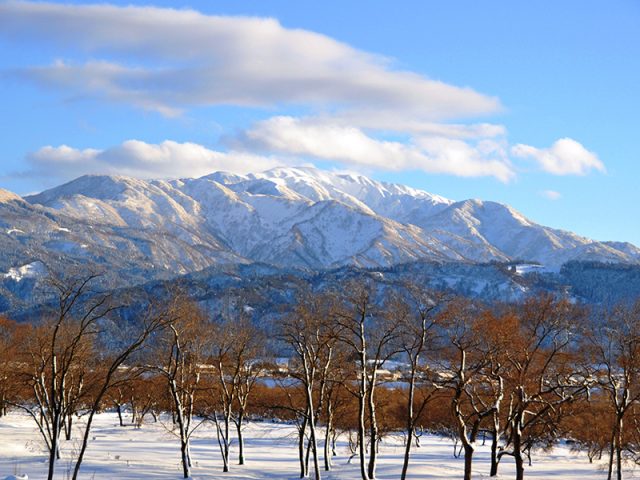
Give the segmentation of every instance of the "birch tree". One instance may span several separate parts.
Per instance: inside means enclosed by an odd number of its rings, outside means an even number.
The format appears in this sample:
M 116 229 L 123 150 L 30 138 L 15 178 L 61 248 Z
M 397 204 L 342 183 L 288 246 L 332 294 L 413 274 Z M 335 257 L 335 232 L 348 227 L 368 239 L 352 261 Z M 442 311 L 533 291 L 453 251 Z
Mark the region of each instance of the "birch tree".
M 451 303 L 443 314 L 447 340 L 449 344 L 443 370 L 446 374 L 444 385 L 452 392 L 451 405 L 457 438 L 461 442 L 464 452 L 464 480 L 470 480 L 472 476 L 472 465 L 476 442 L 483 420 L 493 413 L 494 404 L 486 401 L 487 378 L 484 374 L 489 364 L 490 351 L 485 351 L 484 346 L 490 346 L 482 341 L 482 329 L 485 325 L 481 320 L 485 314 L 480 307 L 466 300 L 460 300 Z

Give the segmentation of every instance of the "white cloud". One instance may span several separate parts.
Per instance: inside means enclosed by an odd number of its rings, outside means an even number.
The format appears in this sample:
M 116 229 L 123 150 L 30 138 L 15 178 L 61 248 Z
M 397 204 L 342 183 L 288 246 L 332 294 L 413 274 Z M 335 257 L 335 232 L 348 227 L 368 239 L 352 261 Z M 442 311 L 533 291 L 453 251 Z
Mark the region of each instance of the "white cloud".
M 192 106 L 225 105 L 256 106 L 300 105 L 336 109 L 359 118 L 369 118 L 372 111 L 379 118 L 401 118 L 417 123 L 488 114 L 500 109 L 499 101 L 468 88 L 461 88 L 427 78 L 414 72 L 395 70 L 388 59 L 361 51 L 327 36 L 304 30 L 284 28 L 276 19 L 203 15 L 196 11 L 149 7 L 101 5 L 77 5 L 34 2 L 10 1 L 0 3 L 0 36 L 19 42 L 36 40 L 61 47 L 74 56 L 86 56 L 81 63 L 55 62 L 51 65 L 22 69 L 18 74 L 44 84 L 59 87 L 74 94 L 92 95 L 129 103 L 170 115 Z
M 56 147 L 48 146 L 43 147 L 29 157 L 34 164 L 45 163 L 55 164 L 62 169 L 68 166 L 75 166 L 75 165 L 93 161 L 100 152 L 99 150 L 91 149 L 80 150 L 64 145 Z
M 597 170 L 602 172 L 606 171 L 605 167 L 596 154 L 587 150 L 585 147 L 578 142 L 570 138 L 562 138 L 554 142 L 550 148 L 545 149 L 541 149 L 531 146 L 522 144 L 518 144 L 512 147 L 511 151 L 514 156 L 522 158 L 529 158 L 533 160 L 546 172 L 556 175 L 584 175 L 588 173 L 592 170 Z
M 239 152 L 221 152 L 208 149 L 204 146 L 192 143 L 179 143 L 172 141 L 165 141 L 159 144 L 151 144 L 137 140 L 128 140 L 119 145 L 104 150 L 88 149 L 81 150 L 64 145 L 58 147 L 46 146 L 31 154 L 26 158 L 31 168 L 30 175 L 66 180 L 84 174 L 94 173 L 99 174 L 118 174 L 143 178 L 171 178 L 196 177 L 222 170 L 237 173 L 245 173 L 264 170 L 284 164 L 281 160 Z
M 539 192 L 539 195 L 549 200 L 555 201 L 560 199 L 562 197 L 561 193 L 553 190 L 544 190 Z
M 467 177 L 492 176 L 504 182 L 511 180 L 515 175 L 506 154 L 504 145 L 500 142 L 488 139 L 483 139 L 473 144 L 459 139 L 436 136 L 421 136 L 413 138 L 409 143 L 381 140 L 370 137 L 358 128 L 334 124 L 313 118 L 301 119 L 284 116 L 278 116 L 259 122 L 236 139 L 235 146 L 241 145 L 250 150 L 259 150 L 290 155 L 308 156 L 325 160 L 337 161 L 350 166 L 361 166 L 382 170 L 421 170 L 426 172 L 448 174 Z
M 206 15 L 193 10 L 101 4 L 89 5 L 0 0 L 0 38 L 19 44 L 42 42 L 53 47 L 63 60 L 15 69 L 13 74 L 48 88 L 55 87 L 70 95 L 119 102 L 170 116 L 180 115 L 186 108 L 222 105 L 271 108 L 277 112 L 299 110 L 308 117 L 276 116 L 258 123 L 237 137 L 229 153 L 214 151 L 197 144 L 166 141 L 156 145 L 133 140 L 105 150 L 79 150 L 66 146 L 44 147 L 28 157 L 32 174 L 65 177 L 89 173 L 121 173 L 141 177 L 173 177 L 196 176 L 223 169 L 241 172 L 265 170 L 283 162 L 271 155 L 282 154 L 289 163 L 299 163 L 302 156 L 337 162 L 347 167 L 386 170 L 413 170 L 469 177 L 489 176 L 508 183 L 517 173 L 507 154 L 535 160 L 544 171 L 557 175 L 584 174 L 594 169 L 604 171 L 603 162 L 577 142 L 564 137 L 545 150 L 522 144 L 508 148 L 505 126 L 489 123 L 454 123 L 469 118 L 501 111 L 499 100 L 467 88 L 450 85 L 414 72 L 396 69 L 390 59 L 364 52 L 324 35 L 301 29 L 284 28 L 276 19 Z M 391 140 L 385 140 L 381 133 L 398 134 Z

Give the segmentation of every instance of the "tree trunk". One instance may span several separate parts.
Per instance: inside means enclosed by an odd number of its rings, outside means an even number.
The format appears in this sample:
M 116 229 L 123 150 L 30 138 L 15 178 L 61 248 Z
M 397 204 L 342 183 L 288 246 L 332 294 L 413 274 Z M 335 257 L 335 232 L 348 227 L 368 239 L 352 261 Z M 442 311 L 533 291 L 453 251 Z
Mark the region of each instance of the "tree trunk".
M 612 480 L 613 472 L 613 467 L 615 451 L 615 447 L 617 435 L 617 419 L 616 421 L 616 425 L 613 430 L 610 443 L 609 454 L 608 469 L 608 473 L 607 480 Z
M 619 420 L 618 425 L 617 437 L 616 446 L 616 462 L 617 476 L 617 480 L 622 480 L 622 454 L 623 432 L 623 420 L 622 416 Z
M 358 443 L 360 463 L 360 468 L 362 480 L 369 480 L 366 468 L 365 433 L 365 399 L 361 396 L 359 399 L 359 406 L 358 429 Z
M 131 423 L 131 424 L 135 424 L 137 420 L 138 416 L 138 410 L 137 405 L 133 400 L 130 402 L 132 414 Z
M 464 444 L 464 480 L 471 480 L 472 476 L 472 462 L 473 458 L 474 450 L 473 446 L 469 444 Z
M 330 471 L 332 466 L 331 457 L 331 438 L 333 427 L 333 411 L 331 401 L 327 401 L 327 422 L 325 430 L 324 448 L 323 452 L 324 466 L 325 471 Z
M 405 480 L 406 478 L 409 463 L 411 446 L 413 442 L 414 430 L 414 417 L 413 407 L 415 391 L 415 367 L 412 367 L 409 389 L 409 396 L 407 406 L 407 432 L 406 430 L 407 437 L 402 470 L 401 475 L 401 480 Z
M 64 423 L 65 429 L 65 439 L 70 442 L 72 434 L 72 429 L 73 417 L 71 413 L 70 414 L 66 416 L 65 425 Z
M 92 423 L 94 416 L 97 411 L 97 405 L 99 401 L 102 396 L 102 393 L 98 399 L 88 416 L 83 436 L 82 443 L 74 469 L 72 480 L 77 480 L 79 472 L 84 456 L 87 447 Z
M 497 476 L 498 472 L 499 461 L 500 461 L 498 454 L 498 440 L 499 440 L 497 431 L 494 429 L 492 437 L 491 446 L 491 460 L 490 473 L 490 477 L 494 477 Z
M 190 478 L 190 461 L 188 451 L 188 443 L 183 437 L 181 431 L 181 458 L 183 469 L 183 478 Z
M 311 451 L 312 451 L 311 446 L 311 435 L 309 435 L 309 438 L 307 438 L 305 453 L 305 469 L 307 473 L 307 476 L 309 473 L 309 466 Z
M 321 477 L 318 459 L 317 445 L 315 421 L 314 405 L 313 400 L 313 394 L 311 385 L 307 385 L 306 391 L 307 399 L 308 411 L 307 411 L 310 434 L 309 440 L 312 453 L 313 454 L 314 470 L 316 480 L 320 480 Z M 308 473 L 308 451 L 307 453 L 306 469 Z
M 213 416 L 214 422 L 216 427 L 217 439 L 221 454 L 223 462 L 223 472 L 229 472 L 229 460 L 228 453 L 224 453 L 228 451 L 228 439 L 224 437 L 218 418 L 217 413 L 214 411 Z
M 122 413 L 122 409 L 120 403 L 118 403 L 116 404 L 118 417 L 119 419 L 119 423 L 120 427 L 123 427 L 124 425 Z
M 379 439 L 378 437 L 379 433 L 376 414 L 376 408 L 374 396 L 376 376 L 375 370 L 372 373 L 372 379 L 369 386 L 368 399 L 369 415 L 370 429 L 369 427 L 371 449 L 369 458 L 368 469 L 368 478 L 371 480 L 375 479 Z M 376 367 L 374 364 L 374 370 Z
M 610 452 L 608 466 L 608 480 L 613 480 L 614 461 L 616 466 L 616 479 L 621 480 L 622 478 L 622 461 L 621 457 L 623 432 L 623 413 L 617 412 L 616 419 L 612 434 L 610 446 Z
M 414 430 L 413 426 L 409 426 L 407 432 L 407 439 L 405 447 L 404 459 L 403 464 L 401 475 L 401 480 L 405 480 L 407 474 L 410 455 L 411 444 L 413 443 L 413 438 Z
M 245 465 L 244 441 L 243 432 L 242 430 L 244 414 L 240 413 L 237 419 L 236 424 L 237 433 L 239 449 L 239 465 Z
M 230 432 L 231 412 L 230 410 L 231 406 L 229 406 L 229 411 L 225 412 L 224 421 L 224 454 L 223 454 L 225 462 L 225 468 L 224 472 L 228 472 L 229 468 L 230 444 Z
M 60 458 L 59 445 L 59 441 L 61 426 L 61 422 L 60 413 L 54 410 L 53 414 L 53 418 L 51 426 L 51 448 L 49 457 L 48 474 L 48 480 L 53 480 L 56 461 Z
M 310 440 L 313 457 L 314 464 L 314 468 L 315 476 L 316 480 L 320 480 L 321 476 L 317 448 L 317 444 L 315 423 L 312 418 L 310 425 Z
M 524 480 L 524 460 L 522 456 L 521 445 L 521 440 L 520 433 L 518 432 L 514 435 L 513 450 L 513 454 L 515 462 L 516 470 L 516 480 Z
M 185 427 L 184 408 L 178 393 L 178 389 L 175 380 L 171 380 L 170 383 L 171 392 L 174 400 L 176 421 L 179 427 L 181 448 L 181 457 L 183 469 L 183 478 L 190 478 L 190 471 L 191 463 L 189 451 L 189 441 Z
M 334 427 L 332 434 L 331 446 L 332 454 L 333 457 L 337 456 L 336 447 L 337 436 L 337 432 L 335 428 Z
M 307 424 L 307 417 L 305 416 L 299 430 L 298 448 L 300 468 L 300 478 L 305 478 L 307 474 L 305 459 L 305 451 L 304 442 Z
M 366 405 L 365 398 L 367 390 L 367 384 L 366 357 L 363 349 L 361 353 L 361 381 L 360 390 L 358 398 L 359 402 L 358 431 L 359 452 L 360 462 L 360 468 L 362 480 L 369 480 L 365 464 L 366 464 L 365 437 L 365 425 Z

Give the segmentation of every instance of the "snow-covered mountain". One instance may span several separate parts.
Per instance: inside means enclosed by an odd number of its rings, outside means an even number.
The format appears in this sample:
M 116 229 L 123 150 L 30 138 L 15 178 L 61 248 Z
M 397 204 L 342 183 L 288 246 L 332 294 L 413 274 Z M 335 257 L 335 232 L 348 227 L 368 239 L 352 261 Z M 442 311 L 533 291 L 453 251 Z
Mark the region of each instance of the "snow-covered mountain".
M 161 229 L 130 228 L 125 222 L 104 221 L 104 217 L 94 216 L 87 212 L 85 216 L 65 214 L 63 207 L 59 211 L 28 202 L 16 195 L 0 189 L 0 311 L 4 311 L 10 304 L 14 309 L 34 303 L 40 292 L 37 284 L 51 269 L 59 273 L 72 271 L 76 267 L 86 273 L 87 269 L 104 273 L 105 280 L 112 286 L 121 286 L 141 283 L 151 278 L 168 278 L 222 263 L 237 263 L 246 261 L 208 237 L 201 242 L 194 241 L 194 237 L 185 239 Z
M 66 184 L 26 198 L 31 205 L 74 219 L 89 228 L 108 229 L 113 232 L 137 232 L 157 241 L 162 238 L 163 252 L 176 248 L 208 255 L 215 251 L 214 260 L 260 261 L 286 267 L 329 268 L 351 264 L 367 267 L 386 266 L 419 259 L 483 262 L 519 259 L 541 263 L 552 270 L 570 260 L 592 260 L 631 263 L 640 263 L 640 249 L 630 244 L 594 241 L 568 232 L 538 225 L 508 206 L 489 201 L 469 200 L 458 202 L 405 186 L 375 181 L 360 175 L 335 173 L 306 167 L 302 168 L 280 168 L 245 176 L 219 172 L 200 178 L 169 181 L 148 181 L 116 176 L 84 176 Z M 81 242 L 104 244 L 106 240 L 87 234 Z M 162 262 L 168 267 L 167 260 L 148 255 L 150 262 Z M 173 260 L 181 262 L 178 254 Z

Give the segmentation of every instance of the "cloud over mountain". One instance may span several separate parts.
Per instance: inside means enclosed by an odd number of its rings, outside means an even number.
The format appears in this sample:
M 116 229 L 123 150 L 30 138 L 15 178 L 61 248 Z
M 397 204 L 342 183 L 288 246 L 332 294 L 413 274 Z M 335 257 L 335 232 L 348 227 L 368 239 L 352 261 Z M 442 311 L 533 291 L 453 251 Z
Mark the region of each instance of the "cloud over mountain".
M 16 78 L 50 89 L 57 89 L 72 100 L 88 98 L 134 107 L 172 117 L 191 110 L 230 106 L 246 110 L 263 109 L 271 118 L 254 118 L 223 133 L 228 149 L 217 146 L 213 149 L 191 142 L 180 143 L 162 138 L 131 140 L 106 148 L 75 149 L 66 138 L 27 155 L 28 169 L 19 175 L 67 179 L 86 173 L 122 173 L 141 178 L 199 176 L 217 169 L 241 173 L 312 161 L 330 162 L 349 169 L 425 172 L 466 177 L 492 177 L 507 184 L 522 171 L 514 158 L 533 160 L 543 171 L 555 175 L 583 175 L 592 171 L 606 171 L 603 162 L 574 139 L 562 138 L 545 150 L 524 144 L 509 146 L 507 127 L 484 120 L 502 111 L 500 99 L 475 90 L 435 80 L 417 71 L 399 68 L 392 59 L 364 51 L 338 40 L 312 31 L 285 27 L 275 18 L 209 15 L 194 10 L 105 4 L 85 5 L 10 0 L 0 3 L 0 40 L 44 46 L 34 65 L 32 57 L 3 73 L 2 78 Z M 139 138 L 135 131 L 124 138 Z
M 35 39 L 60 45 L 69 50 L 86 55 L 86 60 L 76 63 L 58 61 L 49 65 L 19 70 L 22 76 L 75 93 L 96 95 L 169 114 L 191 106 L 225 105 L 264 106 L 285 103 L 296 105 L 331 105 L 349 111 L 374 109 L 419 120 L 438 120 L 492 113 L 501 107 L 497 99 L 474 91 L 433 80 L 414 72 L 395 69 L 389 59 L 364 52 L 324 35 L 305 30 L 285 28 L 276 19 L 206 15 L 195 11 L 148 7 L 119 7 L 111 5 L 76 5 L 12 1 L 0 4 L 0 36 Z M 119 61 L 106 60 L 119 56 Z M 95 55 L 103 58 L 95 62 Z
M 209 149 L 201 145 L 187 142 L 183 143 L 167 140 L 155 145 L 137 140 L 127 140 L 121 144 L 102 150 L 90 148 L 82 150 L 63 145 L 57 147 L 45 146 L 29 155 L 27 159 L 31 169 L 28 174 L 53 177 L 65 180 L 79 174 L 122 174 L 140 178 L 177 178 L 187 176 L 201 176 L 216 170 L 225 170 L 237 173 L 247 173 L 256 168 L 268 169 L 283 164 L 279 160 L 266 156 L 259 156 L 241 152 L 222 152 Z

